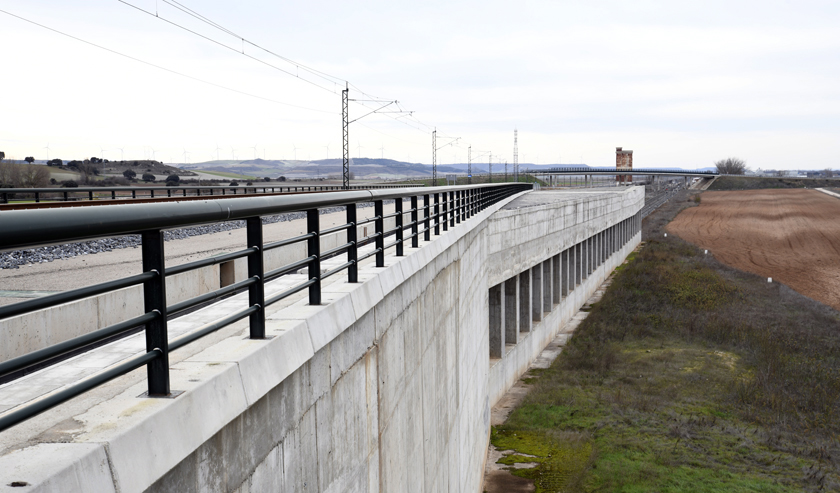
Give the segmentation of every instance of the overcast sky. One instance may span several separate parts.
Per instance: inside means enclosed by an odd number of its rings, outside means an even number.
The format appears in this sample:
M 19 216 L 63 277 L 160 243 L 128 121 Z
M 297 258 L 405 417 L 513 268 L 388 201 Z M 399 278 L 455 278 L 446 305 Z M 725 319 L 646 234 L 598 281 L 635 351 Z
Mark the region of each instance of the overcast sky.
M 168 163 L 232 158 L 317 159 L 341 157 L 341 79 L 351 82 L 350 98 L 399 100 L 401 108 L 414 111 L 412 118 L 395 114 L 367 116 L 350 126 L 351 155 L 431 163 L 431 127 L 438 128 L 438 147 L 459 136 L 457 144 L 438 150 L 438 163 L 466 162 L 469 144 L 477 161 L 513 160 L 513 130 L 518 127 L 520 162 L 614 165 L 614 147 L 633 149 L 635 167 L 705 167 L 726 156 L 742 157 L 753 168 L 840 168 L 836 149 L 840 127 L 840 1 L 553 1 L 295 2 L 183 0 L 179 2 L 252 43 L 330 76 L 319 77 L 182 13 L 165 0 L 125 0 L 159 18 L 115 0 L 0 0 L 0 9 L 182 75 L 131 60 L 0 13 L 0 148 L 9 157 L 35 156 L 68 159 L 103 155 L 109 159 L 155 157 Z M 221 46 L 160 19 L 183 25 L 234 49 Z M 356 102 L 350 105 L 351 120 L 370 111 Z

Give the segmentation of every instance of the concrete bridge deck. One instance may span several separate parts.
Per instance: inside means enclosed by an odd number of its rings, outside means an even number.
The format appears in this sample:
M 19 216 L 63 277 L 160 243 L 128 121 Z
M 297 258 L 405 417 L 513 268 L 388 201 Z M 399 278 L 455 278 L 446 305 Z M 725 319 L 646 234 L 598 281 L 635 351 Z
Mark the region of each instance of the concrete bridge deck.
M 172 399 L 145 399 L 145 371 L 139 369 L 0 434 L 0 490 L 14 481 L 26 482 L 36 491 L 479 491 L 489 431 L 489 410 L 607 276 L 639 242 L 638 215 L 644 200 L 639 187 L 616 190 L 531 192 L 496 204 L 413 249 L 406 246 L 404 258 L 389 254 L 384 268 L 361 264 L 357 285 L 337 276 L 324 283 L 322 306 L 309 306 L 302 295 L 288 298 L 267 312 L 267 340 L 247 340 L 247 321 L 239 322 L 171 354 L 172 388 L 185 392 Z M 144 343 L 134 335 L 0 387 L 0 412 L 46 394 L 144 349 Z M 245 305 L 245 293 L 170 322 L 170 337 L 193 330 Z M 303 281 L 304 275 L 289 275 L 266 286 L 270 293 Z

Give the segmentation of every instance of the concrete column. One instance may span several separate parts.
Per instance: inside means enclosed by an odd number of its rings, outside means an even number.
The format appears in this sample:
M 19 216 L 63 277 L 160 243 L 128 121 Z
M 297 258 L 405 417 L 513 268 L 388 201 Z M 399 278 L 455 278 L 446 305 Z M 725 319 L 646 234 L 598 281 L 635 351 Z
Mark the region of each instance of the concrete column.
M 519 322 L 519 287 L 518 276 L 514 276 L 504 282 L 504 332 L 506 344 L 515 344 L 518 342 Z
M 570 255 L 571 249 L 565 249 L 561 254 L 561 285 L 560 289 L 562 298 L 568 296 L 569 290 L 569 280 L 570 278 L 569 273 L 571 269 L 570 266 Z
M 502 291 L 503 285 L 499 284 L 490 288 L 489 293 L 489 352 L 491 358 L 500 358 L 504 356 L 505 340 L 505 329 L 504 325 L 505 317 L 505 305 L 502 298 Z
M 588 238 L 583 241 L 583 259 L 584 265 L 583 264 L 582 278 L 586 279 L 591 271 L 591 257 L 592 259 L 591 250 L 591 237 Z
M 532 302 L 531 306 L 532 312 L 532 319 L 534 322 L 538 322 L 542 320 L 543 310 L 542 308 L 543 304 L 543 299 L 542 264 L 537 264 L 531 268 L 531 278 Z
M 530 332 L 532 319 L 531 304 L 531 269 L 527 269 L 519 274 L 519 332 Z
M 553 259 L 551 257 L 542 262 L 543 292 L 543 312 L 548 313 L 552 311 L 553 293 Z
M 561 259 L 561 254 L 557 254 L 552 259 L 552 303 L 557 304 L 561 302 L 562 293 L 561 286 L 561 280 L 563 273 L 563 267 Z
M 574 246 L 575 260 L 575 280 L 573 288 L 582 283 L 583 275 L 583 261 L 582 257 L 583 249 L 583 243 L 579 243 Z

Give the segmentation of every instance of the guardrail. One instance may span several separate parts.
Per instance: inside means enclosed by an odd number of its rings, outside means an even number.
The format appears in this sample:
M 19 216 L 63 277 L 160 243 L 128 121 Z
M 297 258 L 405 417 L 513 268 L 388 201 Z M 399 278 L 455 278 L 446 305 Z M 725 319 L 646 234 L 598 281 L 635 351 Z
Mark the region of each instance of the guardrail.
M 177 197 L 179 191 L 181 196 L 203 196 L 272 193 L 314 192 L 348 190 L 339 185 L 296 185 L 278 186 L 274 185 L 252 186 L 189 186 L 177 185 L 175 186 L 145 187 L 84 187 L 62 188 L 0 188 L 0 203 L 6 203 L 17 194 L 33 195 L 36 203 L 50 196 L 57 196 L 59 201 L 105 199 L 149 198 L 162 197 Z M 351 190 L 411 188 L 413 185 L 356 185 L 348 187 Z
M 413 188 L 396 191 L 368 190 L 277 196 L 253 196 L 214 201 L 138 204 L 81 208 L 10 211 L 0 214 L 0 251 L 127 234 L 141 234 L 142 272 L 128 277 L 0 307 L 0 320 L 132 286 L 144 285 L 144 314 L 46 348 L 0 363 L 0 377 L 43 363 L 69 352 L 126 333 L 139 326 L 145 327 L 146 351 L 106 370 L 37 401 L 20 406 L 0 416 L 0 432 L 101 384 L 143 366 L 147 367 L 148 395 L 152 397 L 170 396 L 169 371 L 169 353 L 241 319 L 249 317 L 250 339 L 265 339 L 265 308 L 297 292 L 308 290 L 309 304 L 321 304 L 321 281 L 346 269 L 349 283 L 358 282 L 358 263 L 374 255 L 376 267 L 384 267 L 385 251 L 393 247 L 397 256 L 403 256 L 405 241 L 418 248 L 420 234 L 426 241 L 499 200 L 532 188 L 531 184 L 489 184 L 460 187 Z M 163 235 L 164 229 L 231 220 L 246 220 L 246 248 L 236 252 L 166 268 Z M 247 258 L 247 279 L 197 297 L 166 306 L 165 277 L 239 258 Z M 167 317 L 244 288 L 250 293 L 248 307 L 169 341 L 167 331 Z M 261 216 L 294 211 L 306 211 L 307 234 L 264 244 Z M 265 251 L 301 242 L 307 243 L 307 258 L 264 273 L 263 255 Z M 307 280 L 265 299 L 264 283 L 303 268 L 308 268 Z M 346 206 L 346 224 L 323 230 L 319 226 L 319 208 Z M 320 236 L 340 231 L 347 231 L 347 243 L 325 252 L 320 252 Z M 321 259 L 347 254 L 347 261 L 326 273 L 321 273 Z M 374 203 L 374 217 L 357 221 L 357 203 Z M 373 222 L 376 232 L 366 240 L 357 240 L 357 226 Z M 396 212 L 384 215 L 384 201 L 394 199 Z M 395 217 L 396 228 L 384 231 L 384 220 Z M 358 256 L 358 247 L 375 243 L 371 252 Z M 410 209 L 404 210 L 405 199 L 410 200 Z M 395 237 L 394 241 L 384 244 L 387 236 Z M 405 223 L 404 214 L 410 214 L 411 221 Z

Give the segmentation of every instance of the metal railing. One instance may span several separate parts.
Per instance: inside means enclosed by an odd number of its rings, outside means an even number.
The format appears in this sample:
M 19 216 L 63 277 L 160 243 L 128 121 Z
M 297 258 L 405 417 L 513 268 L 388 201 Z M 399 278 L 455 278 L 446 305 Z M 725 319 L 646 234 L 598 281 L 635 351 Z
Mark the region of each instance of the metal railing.
M 66 201 L 108 199 L 114 200 L 125 199 L 201 196 L 238 195 L 278 193 L 314 192 L 346 190 L 340 185 L 288 185 L 284 186 L 270 185 L 235 186 L 190 186 L 180 185 L 170 186 L 125 187 L 84 187 L 62 188 L 0 188 L 0 203 L 8 203 L 15 195 L 32 196 L 37 204 L 43 199 L 50 199 L 58 201 Z M 353 185 L 348 190 L 386 189 L 409 188 L 414 186 L 410 185 Z
M 43 398 L 17 407 L 0 416 L 0 432 L 103 383 L 146 365 L 149 397 L 170 395 L 169 353 L 248 316 L 250 339 L 265 339 L 265 308 L 297 292 L 308 290 L 308 302 L 313 305 L 321 304 L 321 281 L 346 269 L 348 282 L 358 282 L 358 263 L 374 255 L 376 267 L 384 267 L 385 251 L 393 247 L 397 256 L 403 256 L 405 241 L 417 248 L 421 234 L 426 241 L 500 200 L 532 188 L 530 184 L 489 184 L 468 186 L 355 191 L 291 195 L 267 195 L 195 202 L 131 204 L 120 206 L 10 211 L 0 214 L 0 251 L 127 234 L 140 234 L 142 241 L 142 272 L 128 277 L 0 307 L 0 320 L 136 285 L 143 285 L 144 311 L 141 315 L 66 341 L 0 363 L 0 377 L 45 363 L 66 353 L 127 333 L 142 325 L 145 331 L 146 352 Z M 245 220 L 247 247 L 236 252 L 170 267 L 165 266 L 164 229 L 231 220 Z M 247 258 L 247 279 L 194 298 L 167 306 L 165 284 L 166 277 L 240 258 Z M 242 289 L 248 289 L 248 307 L 169 341 L 167 329 L 167 317 Z M 293 211 L 306 211 L 307 234 L 270 243 L 263 243 L 262 216 Z M 306 258 L 267 272 L 263 269 L 264 251 L 303 242 L 307 245 Z M 266 299 L 264 283 L 305 267 L 308 273 L 306 280 Z M 346 224 L 320 230 L 318 208 L 346 206 Z M 321 235 L 347 231 L 346 243 L 325 252 L 320 251 Z M 346 262 L 328 272 L 321 273 L 321 260 L 347 254 Z M 374 217 L 357 221 L 357 203 L 374 203 Z M 375 233 L 364 240 L 357 240 L 357 226 L 374 223 Z M 385 215 L 384 200 L 395 200 L 395 213 Z M 374 242 L 374 250 L 359 257 L 358 248 Z M 385 219 L 395 218 L 395 228 L 385 231 Z M 411 202 L 408 210 L 403 208 L 406 198 Z M 409 214 L 411 219 L 405 224 L 404 214 Z M 393 237 L 394 241 L 385 244 L 386 237 Z

